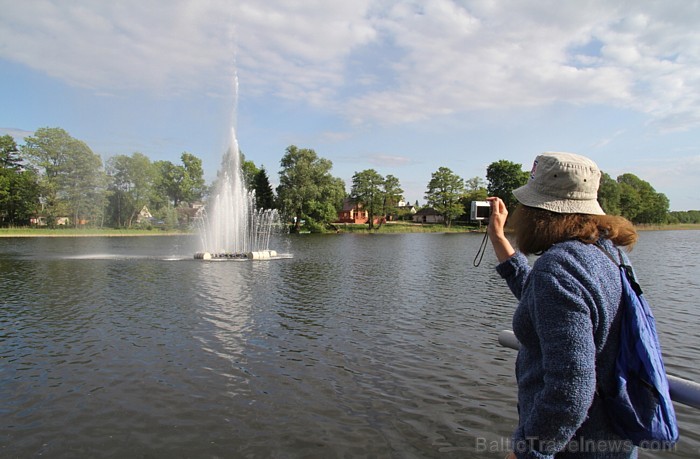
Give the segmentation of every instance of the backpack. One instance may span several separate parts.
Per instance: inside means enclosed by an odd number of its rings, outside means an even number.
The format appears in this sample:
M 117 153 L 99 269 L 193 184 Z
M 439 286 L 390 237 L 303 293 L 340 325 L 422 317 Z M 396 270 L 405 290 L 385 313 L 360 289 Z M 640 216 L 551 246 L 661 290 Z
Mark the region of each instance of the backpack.
M 609 417 L 617 434 L 638 446 L 651 449 L 672 449 L 679 437 L 678 428 L 674 409 L 669 392 L 669 386 L 664 367 L 653 314 L 636 280 L 631 266 L 625 263 L 622 253 L 618 247 L 619 262 L 597 242 L 595 246 L 600 249 L 619 267 L 622 287 L 620 345 L 619 353 L 616 360 L 615 379 L 614 386 L 606 391 L 600 390 Z

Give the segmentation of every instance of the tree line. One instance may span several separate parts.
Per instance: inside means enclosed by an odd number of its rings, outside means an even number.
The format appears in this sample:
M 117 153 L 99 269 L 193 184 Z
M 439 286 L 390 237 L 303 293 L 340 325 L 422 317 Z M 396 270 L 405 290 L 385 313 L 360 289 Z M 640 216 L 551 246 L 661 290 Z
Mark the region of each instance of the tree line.
M 27 226 L 31 224 L 44 224 L 51 227 L 67 223 L 73 226 L 126 228 L 155 225 L 171 228 L 190 224 L 195 216 L 192 203 L 205 203 L 214 186 L 205 184 L 201 158 L 183 151 L 178 164 L 167 161 L 152 161 L 144 153 L 112 156 L 105 162 L 83 142 L 72 137 L 62 128 L 39 128 L 19 146 L 10 135 L 0 136 L 0 226 Z M 373 169 L 358 171 L 353 176 L 349 194 L 343 180 L 332 175 L 332 162 L 317 155 L 314 150 L 290 145 L 280 160 L 279 184 L 274 192 L 266 170 L 241 156 L 242 173 L 247 189 L 255 192 L 257 208 L 277 209 L 293 231 L 322 231 L 334 222 L 345 200 L 350 199 L 369 213 L 369 227 L 387 218 L 410 218 L 408 207 L 398 208 L 404 193 L 398 178 L 392 175 L 383 176 Z M 444 217 L 445 225 L 467 223 L 471 201 L 499 195 L 511 209 L 516 203 L 511 191 L 527 182 L 529 173 L 516 163 L 500 159 L 487 167 L 485 180 L 477 176 L 465 180 L 448 168 L 443 166 L 432 174 L 424 195 L 425 205 Z M 663 193 L 657 193 L 650 184 L 632 174 L 623 174 L 615 179 L 603 173 L 598 199 L 606 213 L 621 215 L 636 223 L 700 223 L 700 211 L 669 212 L 669 201 Z M 146 220 L 140 219 L 143 208 L 148 208 L 153 218 Z

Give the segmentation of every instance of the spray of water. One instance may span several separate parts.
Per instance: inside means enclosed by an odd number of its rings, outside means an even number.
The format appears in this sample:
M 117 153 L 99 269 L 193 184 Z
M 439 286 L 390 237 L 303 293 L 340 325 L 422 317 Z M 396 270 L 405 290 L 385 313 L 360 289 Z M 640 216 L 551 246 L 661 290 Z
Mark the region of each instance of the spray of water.
M 255 193 L 246 189 L 241 167 L 241 159 L 235 126 L 235 117 L 237 110 L 238 76 L 234 73 L 234 90 L 233 119 L 229 147 L 223 158 L 216 185 L 206 207 L 201 214 L 199 231 L 201 244 L 201 253 L 195 254 L 196 258 L 204 257 L 204 254 L 211 255 L 215 258 L 240 257 L 248 257 L 252 254 L 266 252 L 268 258 L 273 251 L 269 250 L 271 235 L 282 227 L 277 210 L 255 208 Z
M 223 159 L 217 185 L 201 218 L 200 238 L 202 251 L 219 254 L 243 254 L 268 250 L 272 232 L 280 226 L 277 210 L 263 209 L 255 209 L 255 193 L 246 189 L 240 165 L 240 155 L 234 128 L 232 129 L 230 146 Z

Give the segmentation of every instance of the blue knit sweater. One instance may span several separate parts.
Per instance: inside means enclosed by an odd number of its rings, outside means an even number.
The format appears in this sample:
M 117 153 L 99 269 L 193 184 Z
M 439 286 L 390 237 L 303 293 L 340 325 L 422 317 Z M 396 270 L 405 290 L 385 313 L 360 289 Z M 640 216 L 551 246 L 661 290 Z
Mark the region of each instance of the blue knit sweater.
M 596 390 L 598 384 L 603 388 L 612 384 L 615 361 L 618 350 L 619 324 L 618 310 L 621 299 L 621 286 L 618 268 L 595 246 L 576 241 L 566 241 L 553 246 L 536 260 L 531 269 L 526 258 L 521 252 L 497 266 L 497 271 L 505 280 L 519 302 L 513 318 L 513 330 L 521 345 L 516 362 L 518 393 L 519 424 L 513 436 L 513 445 L 517 458 L 573 458 L 608 459 L 637 458 L 637 449 L 613 432 Z M 616 251 L 611 242 L 601 241 L 611 254 Z

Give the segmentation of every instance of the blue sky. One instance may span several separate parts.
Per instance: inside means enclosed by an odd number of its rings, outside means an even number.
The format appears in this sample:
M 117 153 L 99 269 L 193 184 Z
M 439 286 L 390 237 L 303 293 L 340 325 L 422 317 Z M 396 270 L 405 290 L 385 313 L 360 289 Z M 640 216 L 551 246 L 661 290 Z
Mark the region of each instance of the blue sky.
M 528 171 L 535 156 L 542 151 L 573 151 L 590 157 L 612 177 L 629 172 L 641 177 L 669 198 L 672 210 L 700 209 L 700 2 L 696 0 L 563 2 L 556 0 L 299 1 L 283 0 L 122 0 L 116 1 L 0 0 L 0 134 L 11 133 L 19 142 L 39 127 L 60 127 L 87 144 L 104 159 L 117 154 L 144 153 L 152 159 L 177 162 L 184 151 L 202 158 L 207 179 L 212 180 L 230 140 L 232 126 L 246 158 L 265 167 L 274 185 L 278 181 L 279 162 L 289 144 L 311 149 L 333 162 L 333 175 L 344 179 L 349 191 L 353 173 L 370 168 L 398 177 L 410 202 L 422 202 L 431 174 L 444 165 L 465 179 L 485 175 L 487 165 L 501 159 L 515 161 Z

